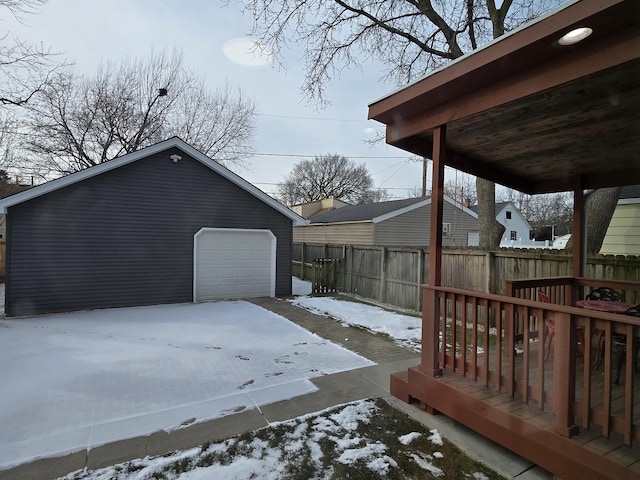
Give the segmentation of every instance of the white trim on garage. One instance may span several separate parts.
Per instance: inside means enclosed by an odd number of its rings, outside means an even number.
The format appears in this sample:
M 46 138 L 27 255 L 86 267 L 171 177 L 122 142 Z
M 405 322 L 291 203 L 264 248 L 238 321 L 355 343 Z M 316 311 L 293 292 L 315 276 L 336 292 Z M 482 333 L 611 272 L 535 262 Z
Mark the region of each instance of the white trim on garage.
M 277 238 L 269 229 L 248 229 L 203 227 L 194 235 L 193 278 L 193 302 L 221 299 L 244 298 L 262 296 L 275 296 L 276 271 L 276 256 Z M 264 272 L 265 258 L 260 258 L 261 265 L 255 265 L 251 266 L 249 261 L 246 265 L 235 264 L 231 269 L 228 264 L 224 267 L 227 281 L 231 280 L 231 284 L 226 285 L 226 289 L 220 290 L 218 282 L 221 276 L 216 273 L 209 277 L 211 290 L 207 292 L 200 292 L 204 285 L 198 284 L 199 272 L 199 251 L 206 247 L 198 244 L 200 240 L 211 234 L 229 238 L 237 246 L 242 246 L 241 238 L 247 234 L 254 239 L 263 238 L 270 254 L 268 260 L 268 286 L 263 282 L 247 289 L 246 283 L 234 284 L 235 279 L 246 280 L 246 273 L 252 268 L 257 268 L 251 274 L 251 278 L 264 280 L 266 274 Z M 229 261 L 237 260 L 237 255 L 233 255 Z M 218 254 L 215 249 L 211 252 L 214 256 Z M 215 263 L 216 258 L 209 259 Z M 229 253 L 228 243 L 226 252 Z M 219 260 L 224 263 L 224 258 Z

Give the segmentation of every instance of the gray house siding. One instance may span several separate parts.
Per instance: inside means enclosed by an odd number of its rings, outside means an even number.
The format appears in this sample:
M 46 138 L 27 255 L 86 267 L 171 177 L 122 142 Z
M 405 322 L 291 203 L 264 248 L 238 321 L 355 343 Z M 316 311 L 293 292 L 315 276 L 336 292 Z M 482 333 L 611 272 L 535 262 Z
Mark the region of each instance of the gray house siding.
M 427 205 L 375 224 L 375 245 L 411 246 L 429 244 L 431 206 Z M 451 224 L 451 235 L 443 237 L 443 244 L 447 246 L 467 246 L 467 235 L 469 231 L 478 231 L 477 219 L 446 202 L 443 211 L 443 221 Z
M 189 302 L 193 300 L 193 235 L 203 227 L 269 229 L 277 238 L 276 295 L 291 294 L 291 268 L 292 220 L 178 149 L 170 149 L 10 207 L 7 225 L 7 273 L 6 306 L 8 315 L 19 315 L 98 308 Z M 183 158 L 177 164 L 168 158 L 174 152 Z
M 373 240 L 374 225 L 370 222 L 347 222 L 339 224 L 313 224 L 301 226 L 293 226 L 293 232 L 294 242 L 299 243 L 313 243 L 320 244 L 331 243 L 342 244 L 365 245 L 374 245 Z

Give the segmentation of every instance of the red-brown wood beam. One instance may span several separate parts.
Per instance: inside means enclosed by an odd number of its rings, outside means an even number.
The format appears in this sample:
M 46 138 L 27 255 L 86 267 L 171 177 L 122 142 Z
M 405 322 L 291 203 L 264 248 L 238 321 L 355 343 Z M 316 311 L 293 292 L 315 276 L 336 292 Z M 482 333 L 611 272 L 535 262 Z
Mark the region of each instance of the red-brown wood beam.
M 475 176 L 485 177 L 490 170 L 492 180 L 503 185 L 507 185 L 521 192 L 528 193 L 532 193 L 535 185 L 530 181 L 514 175 L 493 165 L 487 165 L 482 159 L 476 158 L 454 151 L 449 147 L 447 150 L 447 165 Z M 433 150 L 433 144 L 431 139 L 427 140 L 425 135 L 411 137 L 398 142 L 386 142 L 399 148 L 421 156 L 428 156 L 432 154 Z M 387 131 L 393 127 L 387 127 Z
M 640 39 L 634 29 L 627 30 L 580 49 L 575 49 L 569 54 L 550 62 L 532 66 L 527 70 L 513 76 L 500 80 L 496 79 L 494 83 L 460 96 L 447 102 L 409 117 L 401 113 L 395 116 L 396 120 L 387 123 L 387 142 L 394 144 L 402 140 L 429 130 L 439 125 L 446 124 L 537 93 L 615 66 L 640 58 Z
M 574 279 L 584 277 L 586 266 L 585 242 L 586 240 L 586 219 L 584 207 L 584 196 L 582 184 L 580 181 L 579 184 L 574 190 L 574 202 L 573 225 L 572 238 L 573 242 L 572 261 L 572 271 Z
M 572 319 L 570 314 L 554 312 L 547 312 L 550 320 L 555 322 L 553 374 L 553 412 L 556 417 L 552 428 L 555 433 L 567 437 L 577 434 L 577 427 L 575 423 L 573 406 L 575 402 L 575 360 L 577 352 L 576 330 L 572 323 Z
M 482 86 L 495 83 L 497 79 L 509 76 L 514 72 L 521 72 L 543 60 L 558 56 L 562 57 L 567 49 L 560 49 L 554 44 L 560 36 L 575 26 L 585 24 L 595 28 L 595 37 L 600 33 L 606 36 L 606 31 L 619 30 L 633 22 L 637 15 L 632 1 L 616 0 L 602 0 L 597 2 L 577 2 L 547 18 L 530 25 L 526 28 L 502 38 L 493 44 L 449 65 L 445 68 L 395 93 L 370 104 L 368 118 L 389 124 L 397 115 L 397 110 L 401 110 L 410 116 L 432 108 L 443 100 L 459 97 L 468 91 L 469 85 Z
M 437 286 L 441 285 L 441 265 L 442 243 L 442 228 L 444 196 L 444 172 L 446 157 L 446 126 L 442 125 L 435 128 L 433 132 L 433 150 L 432 161 L 433 165 L 432 180 L 430 232 L 429 263 L 429 285 L 433 286 Z
M 433 148 L 432 161 L 433 165 L 431 203 L 429 259 L 428 282 L 430 286 L 439 286 L 441 282 L 442 248 L 442 227 L 444 195 L 444 170 L 446 158 L 446 126 L 442 125 L 436 128 L 433 133 Z M 439 348 L 440 320 L 440 300 L 435 290 L 426 290 L 425 295 L 422 316 L 422 350 L 420 370 L 431 376 L 442 376 L 442 371 L 438 360 Z

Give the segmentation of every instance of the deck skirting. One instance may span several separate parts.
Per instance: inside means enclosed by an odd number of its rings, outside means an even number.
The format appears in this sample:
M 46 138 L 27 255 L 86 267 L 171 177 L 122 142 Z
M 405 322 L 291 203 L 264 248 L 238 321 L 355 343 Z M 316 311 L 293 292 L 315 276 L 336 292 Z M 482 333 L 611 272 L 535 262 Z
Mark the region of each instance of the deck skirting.
M 445 372 L 445 377 L 432 377 L 420 371 L 419 367 L 414 367 L 405 372 L 399 372 L 391 375 L 391 394 L 406 402 L 419 401 L 431 412 L 439 412 L 459 422 L 547 470 L 562 478 L 633 480 L 638 478 L 638 473 L 625 465 L 597 453 L 585 447 L 580 441 L 559 435 L 553 431 L 551 422 L 543 421 L 539 418 L 518 414 L 518 406 L 505 408 L 505 404 L 491 404 L 487 395 L 474 395 L 479 390 L 487 389 L 478 385 L 467 393 L 445 381 L 455 374 Z M 512 404 L 521 404 L 520 400 L 512 400 Z M 551 416 L 540 411 L 541 416 Z

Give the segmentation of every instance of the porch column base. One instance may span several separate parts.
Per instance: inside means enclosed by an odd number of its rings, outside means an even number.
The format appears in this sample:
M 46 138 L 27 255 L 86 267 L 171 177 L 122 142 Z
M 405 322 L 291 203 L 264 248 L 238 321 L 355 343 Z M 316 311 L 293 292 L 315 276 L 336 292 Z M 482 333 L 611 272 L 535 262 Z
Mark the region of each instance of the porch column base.
M 426 367 L 421 364 L 416 367 L 420 372 L 428 376 L 435 377 L 442 377 L 443 375 L 443 370 L 442 368 L 430 369 Z

